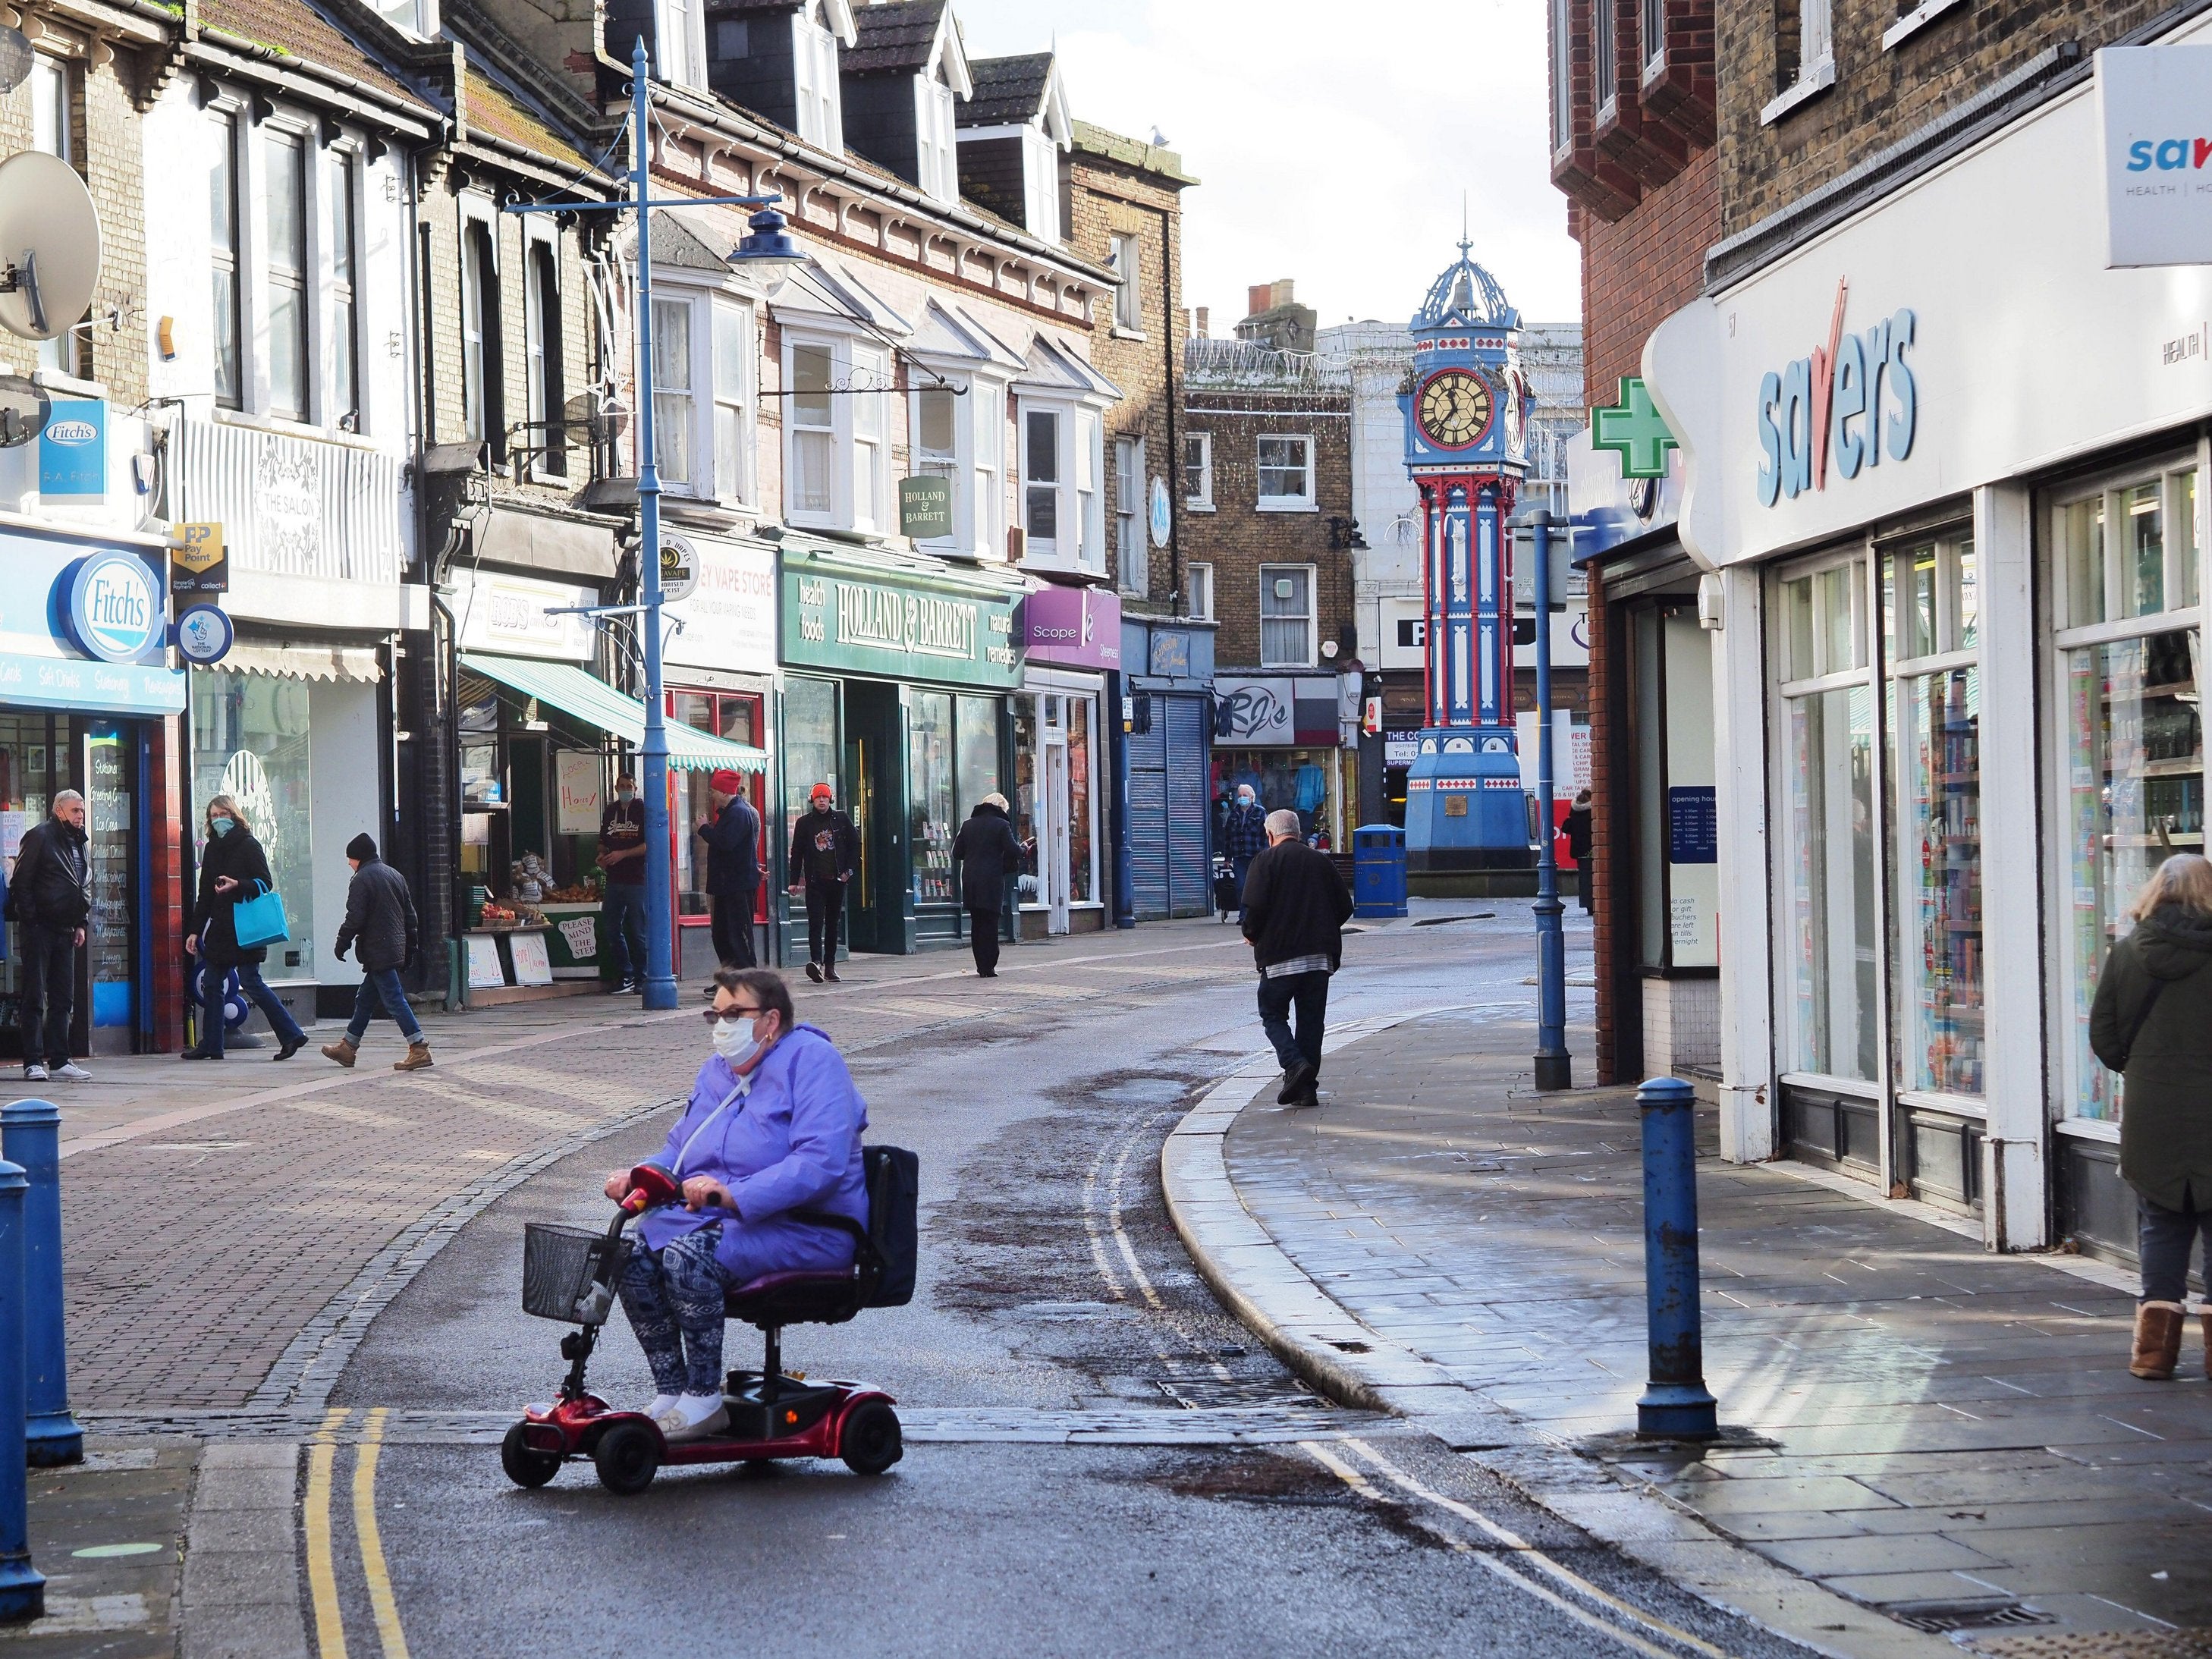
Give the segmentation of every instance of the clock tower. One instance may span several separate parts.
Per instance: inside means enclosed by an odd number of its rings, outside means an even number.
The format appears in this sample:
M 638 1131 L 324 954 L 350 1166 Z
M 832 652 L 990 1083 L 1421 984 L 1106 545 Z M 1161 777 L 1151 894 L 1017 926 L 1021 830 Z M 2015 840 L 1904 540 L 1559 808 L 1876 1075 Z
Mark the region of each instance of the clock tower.
M 1407 777 L 1407 827 L 1409 871 L 1437 872 L 1530 868 L 1534 863 L 1514 722 L 1510 520 L 1526 462 L 1524 430 L 1530 395 L 1519 368 L 1519 316 L 1494 278 L 1468 257 L 1469 243 L 1460 243 L 1460 258 L 1437 278 L 1412 324 L 1413 363 L 1397 398 L 1404 420 L 1405 463 L 1422 501 L 1425 702 L 1424 726 Z

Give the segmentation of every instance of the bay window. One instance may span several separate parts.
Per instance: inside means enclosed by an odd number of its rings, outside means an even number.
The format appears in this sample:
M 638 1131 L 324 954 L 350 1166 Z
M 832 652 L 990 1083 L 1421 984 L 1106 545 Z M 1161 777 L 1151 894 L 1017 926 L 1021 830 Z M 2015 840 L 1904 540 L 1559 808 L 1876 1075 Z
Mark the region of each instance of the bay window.
M 1065 423 L 1063 411 L 1054 409 L 1024 408 L 1023 425 L 1024 517 L 1028 553 L 1032 556 L 1054 557 L 1058 556 L 1061 496 L 1061 432 Z
M 675 495 L 743 505 L 752 499 L 751 446 L 753 426 L 753 319 L 750 307 L 709 289 L 692 289 L 658 271 L 653 313 L 655 456 L 662 485 Z M 826 396 L 811 392 L 805 398 L 793 398 L 790 417 L 797 421 L 803 403 L 808 417 L 828 418 Z
M 692 461 L 697 413 L 692 369 L 692 301 L 655 298 L 653 302 L 653 343 L 654 459 L 662 485 L 690 494 L 695 483 Z
M 880 534 L 886 529 L 890 480 L 886 399 L 893 394 L 889 356 L 878 346 L 843 337 L 808 340 L 786 326 L 783 367 L 787 388 L 787 515 L 797 523 Z
M 1103 422 L 1098 410 L 1084 404 L 1024 395 L 1020 399 L 1024 518 L 1030 556 L 1101 574 L 1107 574 L 1103 499 Z
M 725 300 L 710 301 L 713 321 L 713 429 L 714 486 L 715 494 L 725 501 L 750 501 L 751 398 L 754 357 L 750 310 Z
M 829 345 L 800 344 L 790 347 L 790 480 L 788 509 L 795 514 L 826 520 L 835 512 L 832 478 L 836 453 L 836 412 L 830 391 L 833 356 Z
M 957 398 L 952 388 L 925 385 L 913 393 L 912 427 L 913 474 L 917 477 L 933 477 L 946 480 L 954 504 L 954 534 L 924 540 L 921 544 L 934 549 L 948 549 L 956 545 L 962 492 L 957 430 Z

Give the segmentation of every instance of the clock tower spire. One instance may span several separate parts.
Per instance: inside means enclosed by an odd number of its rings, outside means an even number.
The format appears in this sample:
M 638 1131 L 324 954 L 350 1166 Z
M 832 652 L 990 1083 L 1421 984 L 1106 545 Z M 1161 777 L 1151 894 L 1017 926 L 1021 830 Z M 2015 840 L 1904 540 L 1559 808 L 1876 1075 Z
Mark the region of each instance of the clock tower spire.
M 1405 432 L 1405 463 L 1423 502 L 1425 714 L 1414 761 L 1408 772 L 1407 818 L 1409 869 L 1415 872 L 1528 868 L 1533 863 L 1514 732 L 1510 520 L 1526 462 L 1524 428 L 1529 394 L 1518 367 L 1519 316 L 1494 278 L 1472 258 L 1464 229 L 1457 260 L 1437 277 L 1411 325 L 1414 362 L 1398 394 Z

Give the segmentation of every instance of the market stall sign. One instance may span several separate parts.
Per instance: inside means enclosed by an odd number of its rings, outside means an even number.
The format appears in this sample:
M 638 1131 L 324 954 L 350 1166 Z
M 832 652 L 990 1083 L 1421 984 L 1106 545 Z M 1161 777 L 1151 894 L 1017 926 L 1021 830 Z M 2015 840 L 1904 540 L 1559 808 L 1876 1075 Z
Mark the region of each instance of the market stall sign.
M 222 523 L 180 523 L 172 526 L 176 539 L 170 550 L 170 592 L 177 595 L 225 593 L 229 590 L 228 556 Z
M 1010 689 L 1018 682 L 1021 663 L 1014 630 L 1016 595 L 910 586 L 884 580 L 867 580 L 788 561 L 782 577 L 784 653 L 787 662 L 920 680 Z
M 901 533 L 916 541 L 945 538 L 954 533 L 951 482 L 948 478 L 927 475 L 901 478 L 898 485 Z
M 1914 311 L 1902 308 L 1860 334 L 1844 329 L 1850 279 L 1839 279 L 1826 343 L 1763 379 L 1758 396 L 1758 436 L 1763 457 L 1757 477 L 1759 501 L 1768 507 L 1810 490 L 1825 490 L 1831 458 L 1840 479 L 1852 481 L 1887 458 L 1901 463 L 1911 455 L 1917 431 L 1917 382 L 1905 355 L 1914 343 L 1917 321 Z

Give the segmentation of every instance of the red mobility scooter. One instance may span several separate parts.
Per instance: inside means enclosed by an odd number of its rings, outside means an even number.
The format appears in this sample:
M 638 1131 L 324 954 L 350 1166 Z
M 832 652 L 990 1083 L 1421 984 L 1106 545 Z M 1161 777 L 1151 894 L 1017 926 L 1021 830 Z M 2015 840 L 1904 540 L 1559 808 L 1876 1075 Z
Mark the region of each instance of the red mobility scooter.
M 605 1231 L 547 1223 L 526 1224 L 523 1296 L 525 1312 L 579 1326 L 560 1345 L 569 1368 L 556 1402 L 529 1408 L 503 1438 L 501 1460 L 507 1476 L 525 1489 L 545 1486 L 572 1459 L 590 1458 L 604 1486 L 624 1496 L 643 1491 L 663 1464 L 748 1462 L 801 1458 L 839 1458 L 857 1474 L 879 1475 L 903 1455 L 901 1428 L 890 1395 L 867 1384 L 844 1381 L 811 1382 L 781 1370 L 781 1334 L 787 1323 L 844 1323 L 865 1308 L 904 1305 L 913 1296 L 917 1247 L 918 1158 L 902 1148 L 870 1146 L 863 1152 L 871 1224 L 820 1212 L 799 1212 L 799 1218 L 841 1228 L 855 1238 L 856 1262 L 843 1273 L 781 1272 L 764 1275 L 726 1294 L 726 1314 L 763 1332 L 766 1354 L 760 1371 L 732 1370 L 724 1382 L 729 1431 L 713 1438 L 669 1444 L 656 1425 L 641 1413 L 616 1409 L 586 1390 L 586 1365 L 616 1300 L 616 1285 L 632 1245 L 625 1224 L 647 1210 L 682 1200 L 670 1173 L 651 1164 L 632 1169 L 629 1192 Z

